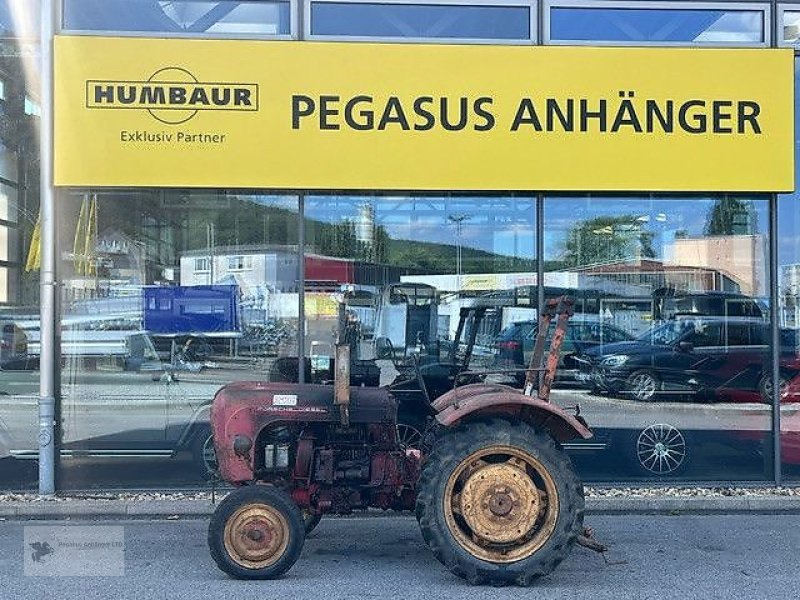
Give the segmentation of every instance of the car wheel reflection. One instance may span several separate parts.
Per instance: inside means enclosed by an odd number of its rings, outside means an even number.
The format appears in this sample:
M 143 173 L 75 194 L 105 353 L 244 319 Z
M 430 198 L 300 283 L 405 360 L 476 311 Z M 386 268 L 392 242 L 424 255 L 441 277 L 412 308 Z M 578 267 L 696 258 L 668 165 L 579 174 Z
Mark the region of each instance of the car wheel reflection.
M 653 401 L 660 389 L 660 383 L 656 376 L 651 371 L 636 371 L 628 378 L 628 391 L 634 399 L 643 402 Z
M 649 426 L 641 431 L 636 438 L 635 445 L 635 457 L 638 468 L 645 474 L 661 477 L 668 476 L 675 476 L 685 470 L 688 459 L 688 447 L 686 439 L 680 430 L 669 424 L 660 423 Z
M 201 480 L 208 481 L 218 477 L 218 462 L 211 432 L 207 429 L 203 429 L 196 436 L 193 443 L 192 452 L 195 471 Z
M 771 374 L 767 373 L 760 378 L 759 385 L 760 396 L 763 403 L 770 404 L 773 402 L 773 383 Z M 785 396 L 788 390 L 789 380 L 782 372 L 779 376 L 779 386 L 781 397 Z

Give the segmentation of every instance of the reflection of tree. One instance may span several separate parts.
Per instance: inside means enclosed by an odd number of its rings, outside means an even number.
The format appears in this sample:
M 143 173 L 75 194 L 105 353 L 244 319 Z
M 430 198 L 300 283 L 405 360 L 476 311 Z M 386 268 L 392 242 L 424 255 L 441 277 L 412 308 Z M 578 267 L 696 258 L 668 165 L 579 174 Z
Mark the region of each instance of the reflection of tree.
M 384 226 L 376 225 L 372 242 L 358 240 L 355 221 L 346 219 L 340 222 L 332 224 L 315 221 L 312 222 L 316 233 L 316 251 L 322 255 L 345 258 L 380 264 L 386 263 L 388 259 L 387 254 L 391 240 Z
M 356 235 L 355 223 L 351 219 L 346 219 L 340 222 L 332 224 L 324 224 L 317 228 L 317 242 L 318 252 L 323 255 L 336 257 L 355 258 L 357 253 L 358 241 Z
M 230 201 L 230 210 L 215 210 L 210 215 L 215 226 L 216 243 L 221 246 L 229 246 L 271 244 L 286 244 L 289 239 L 297 239 L 297 213 L 284 208 L 256 203 L 246 198 L 232 197 Z M 194 232 L 194 238 L 190 243 L 190 249 L 202 248 L 206 244 L 205 229 L 201 227 Z
M 631 259 L 638 256 L 651 258 L 657 256 L 653 245 L 654 233 L 642 230 L 642 220 L 634 215 L 623 215 L 621 216 L 600 216 L 577 224 L 568 232 L 562 255 L 564 267 L 573 267 Z
M 725 195 L 715 201 L 708 213 L 704 233 L 710 236 L 720 236 L 742 234 L 754 234 L 757 229 L 757 220 L 752 202 L 743 200 L 733 196 Z

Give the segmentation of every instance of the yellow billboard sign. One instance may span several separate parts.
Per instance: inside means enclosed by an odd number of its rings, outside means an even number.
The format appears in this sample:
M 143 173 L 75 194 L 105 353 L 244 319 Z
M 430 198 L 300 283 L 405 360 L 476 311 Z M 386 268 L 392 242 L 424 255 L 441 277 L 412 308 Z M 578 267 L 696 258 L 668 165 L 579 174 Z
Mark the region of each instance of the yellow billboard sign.
M 55 184 L 61 186 L 128 186 L 217 187 L 320 190 L 789 191 L 794 187 L 793 55 L 791 50 L 747 49 L 614 48 L 335 43 L 78 37 L 58 36 L 55 45 Z

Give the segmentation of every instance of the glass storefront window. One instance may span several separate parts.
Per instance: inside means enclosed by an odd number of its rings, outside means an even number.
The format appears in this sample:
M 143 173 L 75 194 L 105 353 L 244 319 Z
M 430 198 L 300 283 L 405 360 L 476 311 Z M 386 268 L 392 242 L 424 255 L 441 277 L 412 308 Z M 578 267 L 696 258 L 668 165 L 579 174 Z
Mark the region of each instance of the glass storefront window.
M 352 38 L 389 38 L 511 41 L 528 41 L 533 37 L 531 24 L 536 4 L 488 3 L 459 4 L 455 3 L 355 2 L 343 2 L 312 0 L 310 4 L 310 36 L 322 36 Z
M 551 196 L 546 198 L 545 289 L 549 298 L 568 290 L 577 300 L 570 331 L 588 331 L 564 350 L 561 378 L 581 392 L 564 387 L 553 391 L 554 400 L 570 406 L 577 401 L 597 435 L 589 444 L 571 444 L 585 480 L 663 479 L 757 479 L 773 476 L 768 450 L 771 442 L 771 408 L 766 400 L 770 354 L 767 253 L 768 201 L 763 196 L 727 195 L 716 197 L 647 195 L 643 196 Z M 788 366 L 796 357 L 788 352 L 782 358 Z
M 553 43 L 578 43 L 591 42 L 617 44 L 634 43 L 660 44 L 735 45 L 762 45 L 766 43 L 765 13 L 764 9 L 740 9 L 718 4 L 714 6 L 693 7 L 690 3 L 653 3 L 649 7 L 647 2 L 627 2 L 581 3 L 553 2 L 548 11 L 548 40 Z
M 186 486 L 206 482 L 212 465 L 208 410 L 218 388 L 238 380 L 266 379 L 273 364 L 283 356 L 297 356 L 298 304 L 298 205 L 296 197 L 222 191 L 139 190 L 72 193 L 64 197 L 60 272 L 63 280 L 61 389 L 63 442 L 62 487 L 67 488 Z
M 455 374 L 464 368 L 483 369 L 495 365 L 494 341 L 512 315 L 531 315 L 530 297 L 516 309 L 512 308 L 515 288 L 530 284 L 535 272 L 535 200 L 526 197 L 390 196 L 368 197 L 334 196 L 310 196 L 306 198 L 305 303 L 307 372 L 309 381 L 329 382 L 333 346 L 338 336 L 351 346 L 351 379 L 355 385 L 392 385 L 400 405 L 401 424 L 419 430 L 427 412 L 412 365 L 418 363 L 431 399 L 452 388 Z M 340 330 L 337 318 L 340 304 L 346 314 Z
M 0 491 L 34 489 L 38 478 L 35 459 L 37 447 L 37 408 L 39 385 L 39 306 L 38 220 L 39 208 L 38 116 L 25 113 L 24 102 L 27 96 L 38 96 L 38 67 L 39 3 L 25 0 L 1 0 L 0 6 L 0 76 L 2 83 L 0 142 L 0 398 Z
M 787 10 L 782 11 L 782 43 L 795 46 L 800 44 L 800 10 Z
M 756 195 L 548 195 L 545 200 L 545 281 L 537 282 L 535 202 L 532 197 L 471 195 L 309 195 L 303 198 L 254 191 L 144 190 L 73 190 L 60 196 L 59 268 L 62 287 L 62 489 L 184 486 L 206 482 L 209 468 L 207 409 L 218 387 L 239 379 L 298 380 L 330 384 L 333 346 L 340 333 L 350 342 L 354 385 L 392 385 L 401 405 L 401 423 L 420 427 L 413 364 L 419 365 L 431 397 L 451 388 L 464 360 L 474 369 L 494 371 L 487 379 L 518 386 L 536 335 L 538 284 L 548 297 L 573 295 L 577 307 L 565 340 L 553 401 L 569 407 L 578 404 L 598 435 L 589 443 L 568 445 L 585 481 L 757 480 L 772 477 L 768 320 L 776 312 L 780 325 L 782 456 L 785 477 L 796 481 L 800 471 L 800 216 L 797 193 L 779 197 L 779 302 L 777 313 L 768 300 L 768 198 Z M 38 154 L 38 3 L 25 0 L 0 0 L 0 396 L 0 489 L 35 489 L 39 373 Z M 551 1 L 546 23 L 553 43 L 732 45 L 767 45 L 767 6 L 743 3 Z M 307 33 L 318 38 L 516 42 L 536 39 L 535 2 L 358 2 L 305 0 Z M 64 0 L 65 29 L 187 36 L 288 36 L 294 32 L 296 2 L 285 0 Z M 800 8 L 786 3 L 780 11 L 783 41 L 795 45 L 800 35 Z
M 63 26 L 66 31 L 134 32 L 191 35 L 197 36 L 221 34 L 225 35 L 258 36 L 289 35 L 291 31 L 291 2 L 287 0 L 178 0 L 171 1 L 128 0 L 64 0 Z

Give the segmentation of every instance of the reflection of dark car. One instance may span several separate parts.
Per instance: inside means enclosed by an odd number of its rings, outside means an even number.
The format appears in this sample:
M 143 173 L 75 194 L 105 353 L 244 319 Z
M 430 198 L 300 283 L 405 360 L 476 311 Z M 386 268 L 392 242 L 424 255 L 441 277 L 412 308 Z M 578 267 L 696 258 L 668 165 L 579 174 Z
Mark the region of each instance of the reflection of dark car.
M 30 370 L 38 368 L 38 357 L 32 357 L 28 355 L 28 340 L 27 335 L 16 323 L 9 321 L 0 321 L 0 370 Z
M 655 327 L 634 341 L 607 345 L 590 349 L 578 359 L 582 369 L 579 377 L 599 390 L 628 395 L 637 400 L 649 401 L 671 393 L 678 397 L 689 395 L 694 399 L 712 401 L 727 398 L 732 391 L 752 390 L 765 399 L 771 395 L 768 368 L 770 353 L 770 327 L 768 322 L 760 320 L 713 317 L 674 320 Z M 781 379 L 789 380 L 800 372 L 800 361 L 795 331 L 784 330 L 781 335 Z
M 574 358 L 593 348 L 613 343 L 634 340 L 632 336 L 623 330 L 610 324 L 591 322 L 570 322 L 561 350 L 557 376 L 559 380 L 574 380 L 578 372 L 578 366 Z M 494 343 L 496 365 L 500 368 L 523 369 L 528 366 L 534 347 L 538 329 L 536 321 L 521 321 L 510 324 L 500 332 Z M 521 371 L 516 373 L 516 379 L 521 383 L 526 375 Z M 548 343 L 555 327 L 552 327 L 547 339 Z

